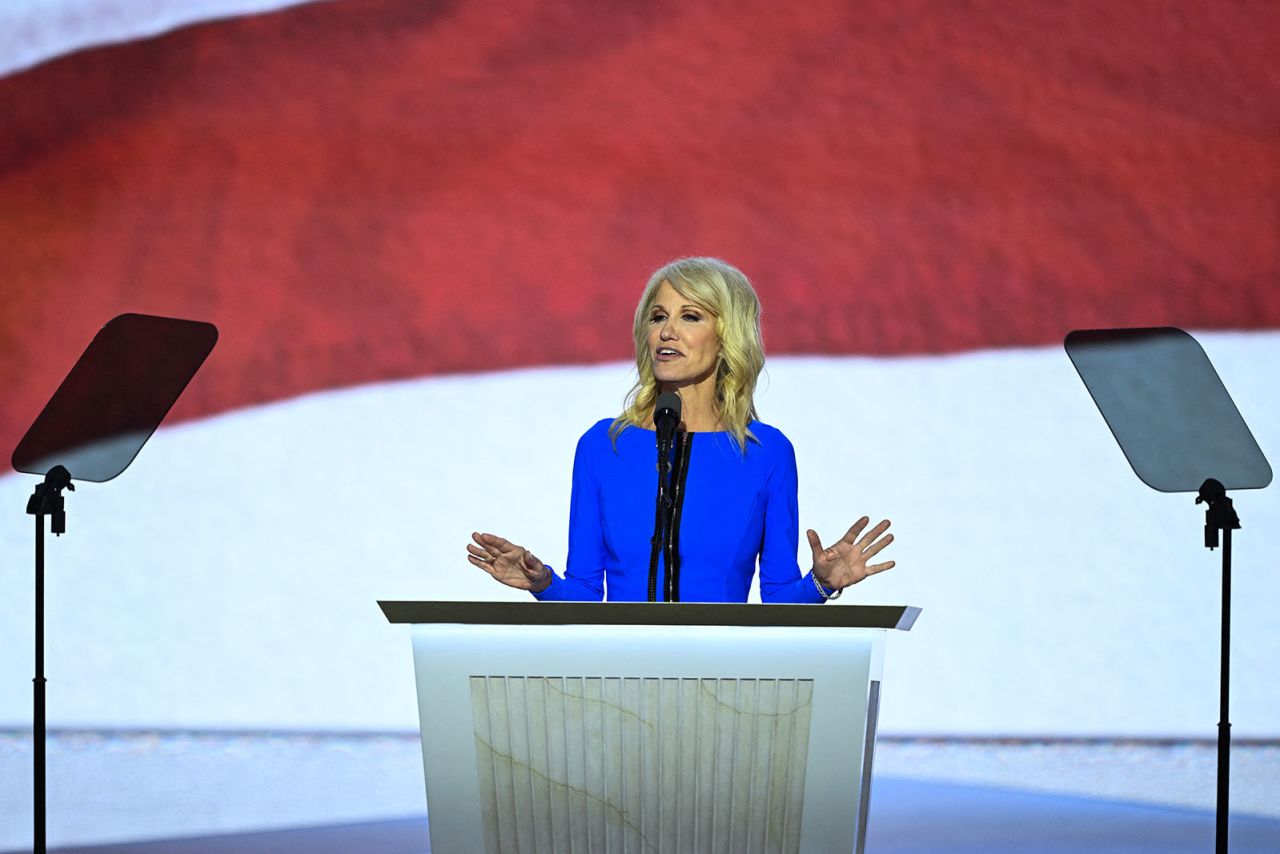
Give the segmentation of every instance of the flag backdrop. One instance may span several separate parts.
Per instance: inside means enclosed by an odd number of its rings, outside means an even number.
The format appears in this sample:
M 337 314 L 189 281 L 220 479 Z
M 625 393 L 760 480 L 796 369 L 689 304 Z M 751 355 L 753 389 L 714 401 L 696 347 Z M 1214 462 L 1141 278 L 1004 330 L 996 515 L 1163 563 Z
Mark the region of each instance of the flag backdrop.
M 11 449 L 100 324 L 126 310 L 195 318 L 217 323 L 222 340 L 161 431 L 122 478 L 69 495 L 68 535 L 49 544 L 48 655 L 50 723 L 110 727 L 398 729 L 415 726 L 407 635 L 382 621 L 375 598 L 522 598 L 469 567 L 462 550 L 471 530 L 495 530 L 562 568 L 572 447 L 589 423 L 617 412 L 629 384 L 630 318 L 648 272 L 675 255 L 716 254 L 744 269 L 761 293 L 769 365 L 760 412 L 797 444 L 803 524 L 832 539 L 862 513 L 894 518 L 898 567 L 841 599 L 924 606 L 917 629 L 890 644 L 884 730 L 901 733 L 1212 735 L 1216 719 L 1218 555 L 1202 549 L 1200 508 L 1137 484 L 1061 349 L 1063 334 L 1079 327 L 1177 325 L 1197 331 L 1266 452 L 1280 447 L 1274 373 L 1280 361 L 1280 98 L 1274 57 L 1280 10 L 1270 3 L 803 3 L 333 0 L 249 16 L 269 3 L 207 3 L 212 20 L 151 38 L 158 21 L 86 0 L 74 6 L 75 51 L 30 67 L 11 28 L 0 91 L 0 446 Z M 1280 634 L 1270 605 L 1279 599 L 1280 503 L 1270 490 L 1237 495 L 1234 717 L 1237 735 L 1280 736 Z M 31 533 L 22 509 L 32 478 L 1 478 L 0 726 L 29 722 Z

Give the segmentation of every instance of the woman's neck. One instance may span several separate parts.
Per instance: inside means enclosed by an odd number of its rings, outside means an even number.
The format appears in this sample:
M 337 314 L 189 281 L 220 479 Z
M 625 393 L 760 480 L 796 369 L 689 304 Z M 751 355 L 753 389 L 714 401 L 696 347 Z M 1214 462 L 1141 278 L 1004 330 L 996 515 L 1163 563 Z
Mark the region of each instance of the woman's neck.
M 715 398 L 715 377 L 711 377 L 696 383 L 680 386 L 676 384 L 660 384 L 659 393 L 673 391 L 681 397 L 681 426 L 688 432 L 711 432 L 725 429 L 720 421 Z

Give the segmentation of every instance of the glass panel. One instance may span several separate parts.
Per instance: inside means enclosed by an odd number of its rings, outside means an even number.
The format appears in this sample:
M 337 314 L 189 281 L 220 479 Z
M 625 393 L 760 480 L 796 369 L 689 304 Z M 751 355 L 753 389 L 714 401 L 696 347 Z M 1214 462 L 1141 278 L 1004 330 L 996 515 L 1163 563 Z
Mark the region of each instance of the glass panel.
M 1197 492 L 1205 479 L 1216 478 L 1228 489 L 1263 488 L 1270 483 L 1273 471 L 1200 345 L 1191 335 L 1176 327 L 1073 331 L 1066 337 L 1065 349 L 1137 476 L 1152 488 L 1165 492 Z
M 99 331 L 16 448 L 11 459 L 15 470 L 42 476 L 56 464 L 65 465 L 74 480 L 100 482 L 110 480 L 127 468 L 211 351 L 218 337 L 213 324 L 138 314 L 123 314 L 111 320 Z

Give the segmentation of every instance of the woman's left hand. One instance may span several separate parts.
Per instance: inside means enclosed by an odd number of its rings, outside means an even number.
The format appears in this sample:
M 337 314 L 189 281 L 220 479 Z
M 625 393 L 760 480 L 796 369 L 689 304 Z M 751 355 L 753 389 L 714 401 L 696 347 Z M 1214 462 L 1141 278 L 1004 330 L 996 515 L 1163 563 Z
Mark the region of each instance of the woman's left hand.
M 856 522 L 841 539 L 827 548 L 823 548 L 816 532 L 810 528 L 806 533 L 813 554 L 813 574 L 827 590 L 841 590 L 858 582 L 870 575 L 890 569 L 896 564 L 892 561 L 869 565 L 868 561 L 890 544 L 894 538 L 892 534 L 885 534 L 891 524 L 888 519 L 882 521 L 859 538 L 863 530 L 869 524 L 869 518 L 864 516 Z

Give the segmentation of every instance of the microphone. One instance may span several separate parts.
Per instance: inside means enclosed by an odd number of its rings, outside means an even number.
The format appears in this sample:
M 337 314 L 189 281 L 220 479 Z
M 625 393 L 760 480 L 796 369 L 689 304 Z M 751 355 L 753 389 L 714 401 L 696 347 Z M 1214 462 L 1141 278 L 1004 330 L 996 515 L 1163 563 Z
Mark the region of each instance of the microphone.
M 654 419 L 659 445 L 669 445 L 674 435 L 676 428 L 681 420 L 682 408 L 681 398 L 673 392 L 665 392 L 658 397 L 655 407 Z

